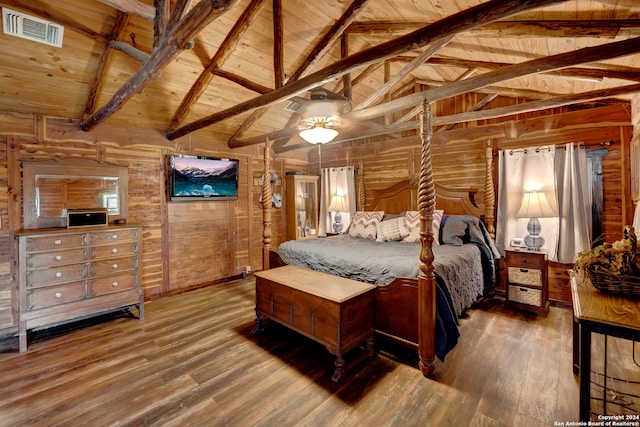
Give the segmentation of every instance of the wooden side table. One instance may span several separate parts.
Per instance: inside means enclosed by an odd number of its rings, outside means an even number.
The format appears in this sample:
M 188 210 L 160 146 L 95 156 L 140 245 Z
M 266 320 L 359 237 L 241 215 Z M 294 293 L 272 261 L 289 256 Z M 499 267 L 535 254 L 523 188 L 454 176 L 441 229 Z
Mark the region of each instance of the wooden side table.
M 580 421 L 589 421 L 591 412 L 590 403 L 591 337 L 592 332 L 640 342 L 640 301 L 608 294 L 596 290 L 587 277 L 572 277 L 571 282 L 571 290 L 573 299 L 574 321 L 573 356 L 574 372 L 579 374 L 580 412 Z M 606 413 L 606 399 L 603 405 Z
M 549 310 L 547 271 L 547 257 L 546 251 L 533 251 L 525 249 L 512 249 L 505 250 L 505 260 L 507 271 L 507 299 L 506 304 L 512 307 L 533 312 L 539 315 L 546 316 Z

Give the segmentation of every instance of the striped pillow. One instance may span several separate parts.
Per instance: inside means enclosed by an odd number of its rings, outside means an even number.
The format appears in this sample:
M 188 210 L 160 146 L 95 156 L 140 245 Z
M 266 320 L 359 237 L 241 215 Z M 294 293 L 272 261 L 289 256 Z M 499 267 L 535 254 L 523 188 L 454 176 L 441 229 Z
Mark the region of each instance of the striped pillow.
M 378 224 L 377 229 L 377 236 L 376 240 L 381 242 L 390 241 L 398 241 L 404 238 L 410 234 L 405 227 L 405 218 L 402 216 L 391 219 L 384 220 Z
M 382 211 L 357 211 L 355 214 L 348 231 L 350 237 L 370 239 L 375 241 L 377 234 L 377 226 L 379 222 L 381 222 L 384 212 Z
M 403 239 L 403 242 L 415 243 L 420 242 L 420 215 L 419 211 L 407 211 L 405 215 L 405 226 L 409 234 L 408 236 Z M 439 239 L 439 235 L 440 225 L 444 211 L 442 210 L 435 210 L 433 216 L 432 228 L 434 236 L 433 246 L 436 246 L 440 244 Z

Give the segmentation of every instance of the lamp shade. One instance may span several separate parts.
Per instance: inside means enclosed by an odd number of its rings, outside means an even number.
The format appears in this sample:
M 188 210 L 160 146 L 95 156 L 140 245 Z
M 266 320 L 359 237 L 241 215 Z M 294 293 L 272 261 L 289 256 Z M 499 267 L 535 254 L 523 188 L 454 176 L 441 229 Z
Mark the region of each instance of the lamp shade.
M 299 134 L 304 140 L 312 144 L 323 144 L 327 143 L 331 141 L 338 135 L 338 131 L 334 129 L 325 127 L 323 124 L 319 123 L 313 126 L 313 127 L 306 129 L 300 131 Z
M 344 195 L 337 195 L 337 194 L 333 196 L 327 209 L 330 212 L 345 212 L 349 211 L 349 208 L 346 199 Z
M 558 215 L 557 211 L 550 205 L 544 192 L 532 191 L 524 193 L 522 204 L 515 217 L 524 218 L 539 218 L 554 217 Z

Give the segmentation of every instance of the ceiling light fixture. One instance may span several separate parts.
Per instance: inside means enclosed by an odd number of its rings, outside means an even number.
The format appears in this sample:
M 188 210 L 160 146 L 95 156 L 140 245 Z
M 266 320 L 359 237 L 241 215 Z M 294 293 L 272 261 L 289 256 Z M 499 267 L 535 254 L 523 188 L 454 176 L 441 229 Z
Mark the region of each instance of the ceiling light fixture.
M 314 144 L 323 144 L 327 143 L 331 141 L 337 136 L 339 132 L 334 129 L 326 127 L 324 123 L 315 123 L 311 128 L 304 129 L 299 132 L 300 137 L 309 143 Z

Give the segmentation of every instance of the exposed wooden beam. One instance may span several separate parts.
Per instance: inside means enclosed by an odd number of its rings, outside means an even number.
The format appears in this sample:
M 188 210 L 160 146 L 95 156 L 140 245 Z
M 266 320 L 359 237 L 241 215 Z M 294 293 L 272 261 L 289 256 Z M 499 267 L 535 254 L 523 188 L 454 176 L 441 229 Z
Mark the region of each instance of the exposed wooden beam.
M 292 74 L 288 80 L 289 82 L 298 80 L 302 76 L 306 74 L 327 51 L 353 20 L 357 14 L 368 0 L 354 0 L 338 20 L 318 42 L 302 62 L 302 63 Z M 228 141 L 229 148 L 235 146 L 235 142 L 255 123 L 267 112 L 267 106 L 263 108 L 259 108 L 252 112 L 250 116 L 241 124 Z M 282 36 L 277 36 L 278 26 L 275 22 L 276 11 L 274 11 L 274 41 L 282 40 Z M 278 90 L 281 86 L 276 88 Z
M 343 93 L 344 96 L 351 101 L 352 99 L 352 83 L 351 74 L 347 73 L 342 77 Z M 348 37 L 343 33 L 341 36 L 341 58 L 346 58 L 349 54 L 349 48 Z
M 468 31 L 474 35 L 486 38 L 492 37 L 496 38 L 509 37 L 543 38 L 554 37 L 589 37 L 612 38 L 619 36 L 640 36 L 640 19 L 630 19 L 626 20 L 562 20 L 532 21 L 504 21 L 491 23 Z M 382 34 L 390 36 L 397 36 L 424 27 L 428 22 L 406 22 L 371 21 L 367 22 L 353 22 L 346 31 L 351 34 Z
M 291 80 L 295 81 L 306 75 L 320 58 L 330 49 L 333 44 L 353 21 L 369 0 L 354 0 L 343 14 L 323 36 L 321 40 L 316 44 L 310 53 L 299 67 L 292 73 Z
M 215 68 L 220 68 L 244 34 L 245 34 L 264 4 L 264 0 L 252 0 L 251 2 L 243 12 L 227 35 L 214 55 L 184 97 L 176 110 L 168 127 L 169 131 L 178 127 L 190 111 L 192 107 L 206 90 L 208 85 L 214 76 L 212 72 Z
M 273 90 L 273 88 L 266 87 L 258 84 L 243 77 L 233 73 L 224 70 L 219 68 L 216 68 L 211 71 L 212 74 L 226 79 L 257 93 L 262 94 L 267 93 Z
M 440 99 L 448 98 L 478 89 L 496 82 L 505 81 L 532 74 L 537 74 L 578 64 L 620 57 L 640 51 L 640 38 L 634 38 L 593 47 L 589 47 L 552 56 L 532 60 L 502 68 L 465 80 L 415 93 L 389 102 L 364 109 L 351 111 L 342 116 L 351 120 L 358 120 L 369 119 L 415 106 L 426 96 L 433 102 Z
M 573 67 L 547 72 L 543 74 L 575 78 L 601 81 L 606 78 L 622 79 L 632 81 L 640 81 L 640 69 L 630 69 L 626 67 L 623 69 L 618 69 L 613 66 L 609 66 L 606 68 L 583 68 Z M 432 57 L 422 65 L 429 66 L 434 65 L 453 66 L 467 68 L 473 67 L 477 68 L 493 70 L 513 65 L 509 63 L 503 63 L 467 60 L 459 58 L 443 57 Z M 414 59 L 412 56 L 399 56 L 392 59 L 395 61 L 408 62 Z
M 372 47 L 351 55 L 321 70 L 288 84 L 269 93 L 240 103 L 234 106 L 200 119 L 167 133 L 167 138 L 172 140 L 210 125 L 252 110 L 279 102 L 289 97 L 297 95 L 311 88 L 334 80 L 355 69 L 388 59 L 405 52 L 417 49 L 463 31 L 519 13 L 553 3 L 559 3 L 559 0 L 491 0 L 457 13 L 419 30 L 377 46 Z
M 113 51 L 108 44 L 104 50 L 98 64 L 96 75 L 92 86 L 89 91 L 87 102 L 83 116 L 85 118 L 91 115 L 95 110 L 95 106 L 97 98 L 97 94 L 101 92 L 104 82 L 106 72 L 111 62 L 113 55 Z M 129 14 L 117 10 L 114 23 L 109 36 L 109 41 L 118 41 L 124 32 L 129 21 Z
M 156 14 L 155 7 L 146 4 L 138 0 L 97 0 L 101 3 L 105 4 L 114 8 L 122 12 L 136 15 L 150 21 L 154 21 Z
M 168 0 L 154 0 L 155 12 L 155 17 L 153 21 L 154 25 L 153 42 L 153 50 L 160 44 L 160 39 L 165 33 L 170 16 L 170 5 Z
M 135 60 L 141 64 L 143 64 L 147 62 L 150 56 L 150 55 L 134 47 L 127 43 L 114 40 L 110 40 L 108 46 L 111 48 L 125 53 Z
M 275 80 L 274 84 L 276 88 L 282 87 L 285 82 L 284 59 L 284 25 L 282 0 L 272 0 L 273 18 L 273 31 L 274 35 L 273 50 L 273 63 Z
M 443 124 L 452 124 L 480 120 L 484 120 L 524 113 L 534 111 L 559 107 L 568 105 L 614 97 L 626 94 L 640 92 L 640 83 L 620 87 L 604 89 L 558 97 L 550 99 L 533 101 L 505 107 L 494 108 L 489 110 L 475 111 L 445 116 L 441 116 L 434 118 L 434 124 L 438 125 Z
M 237 0 L 201 0 L 183 19 L 183 23 L 177 26 L 165 37 L 146 63 L 120 88 L 116 92 L 107 103 L 87 119 L 80 122 L 80 128 L 85 131 L 89 131 L 116 112 L 132 97 L 137 93 L 148 83 L 159 76 L 167 65 L 175 58 L 191 39 L 210 23 L 240 2 Z
M 371 105 L 380 99 L 385 94 L 389 92 L 391 88 L 401 81 L 406 76 L 424 63 L 429 58 L 445 46 L 456 36 L 450 35 L 429 46 L 422 52 L 416 56 L 413 60 L 394 75 L 390 77 L 387 81 L 377 89 L 356 107 L 356 109 L 365 108 Z

